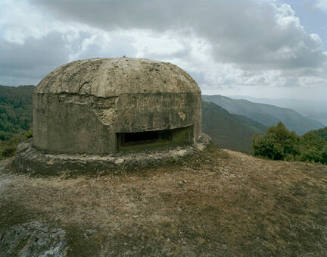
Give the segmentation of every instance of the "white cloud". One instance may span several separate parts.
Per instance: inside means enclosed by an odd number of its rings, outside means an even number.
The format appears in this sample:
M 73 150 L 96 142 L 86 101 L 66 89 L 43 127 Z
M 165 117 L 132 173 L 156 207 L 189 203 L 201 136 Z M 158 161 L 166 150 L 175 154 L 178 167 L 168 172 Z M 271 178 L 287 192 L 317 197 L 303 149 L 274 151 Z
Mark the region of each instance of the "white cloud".
M 316 7 L 317 7 L 323 10 L 327 10 L 327 0 L 317 0 Z
M 17 1 L 2 0 L 0 8 L 0 83 L 14 83 L 19 84 L 36 83 L 48 72 L 56 66 L 72 60 L 95 57 L 116 57 L 123 56 L 152 58 L 175 63 L 185 69 L 198 81 L 204 92 L 217 93 L 229 88 L 267 88 L 321 86 L 327 84 L 326 54 L 323 49 L 323 43 L 318 34 L 310 34 L 305 31 L 300 20 L 290 5 L 277 3 L 277 1 L 235 0 L 221 0 L 217 1 L 207 0 L 168 0 L 164 1 L 154 0 L 130 0 L 118 1 L 58 0 L 54 1 L 42 0 L 25 0 Z
M 299 20 L 291 6 L 286 4 L 279 4 L 275 1 L 264 1 L 246 0 L 242 1 L 230 0 L 215 1 L 209 0 L 181 0 L 177 1 L 173 0 L 160 1 L 156 0 L 127 0 L 123 1 L 115 0 L 106 2 L 102 1 L 98 2 L 87 0 L 59 0 L 55 1 L 43 0 L 31 0 L 37 4 L 44 7 L 47 12 L 51 12 L 59 19 L 74 22 L 78 22 L 109 31 L 120 29 L 125 30 L 133 30 L 137 29 L 154 31 L 163 34 L 173 30 L 185 38 L 190 34 L 194 34 L 198 37 L 209 41 L 213 47 L 213 54 L 218 62 L 228 62 L 240 64 L 254 68 L 281 68 L 285 69 L 307 66 L 319 66 L 326 59 L 321 51 L 311 51 L 312 46 L 316 49 L 322 47 L 305 32 Z M 292 53 L 284 55 L 286 47 Z

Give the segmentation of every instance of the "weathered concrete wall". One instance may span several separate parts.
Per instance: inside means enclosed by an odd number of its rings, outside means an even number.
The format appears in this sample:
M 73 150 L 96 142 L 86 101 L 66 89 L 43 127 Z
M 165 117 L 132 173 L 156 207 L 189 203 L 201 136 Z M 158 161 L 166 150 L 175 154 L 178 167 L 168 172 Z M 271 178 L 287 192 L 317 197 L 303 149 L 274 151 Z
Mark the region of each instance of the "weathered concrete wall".
M 110 126 L 104 126 L 95 114 L 95 110 L 91 108 L 85 99 L 80 99 L 83 101 L 69 102 L 62 101 L 62 96 L 44 94 L 46 95 L 33 95 L 33 145 L 37 148 L 46 152 L 67 153 L 92 153 L 97 154 L 114 152 L 115 148 L 115 138 L 111 131 Z M 76 101 L 79 97 L 78 95 L 75 99 Z
M 37 148 L 47 152 L 104 154 L 113 153 L 117 151 L 116 133 L 126 133 L 159 130 L 173 129 L 183 127 L 193 126 L 193 144 L 201 134 L 201 98 L 200 94 L 185 93 L 167 94 L 160 93 L 154 94 L 124 94 L 118 97 L 100 98 L 92 96 L 64 94 L 41 94 L 35 93 L 33 99 L 34 103 L 33 116 L 34 114 L 33 129 L 33 145 Z

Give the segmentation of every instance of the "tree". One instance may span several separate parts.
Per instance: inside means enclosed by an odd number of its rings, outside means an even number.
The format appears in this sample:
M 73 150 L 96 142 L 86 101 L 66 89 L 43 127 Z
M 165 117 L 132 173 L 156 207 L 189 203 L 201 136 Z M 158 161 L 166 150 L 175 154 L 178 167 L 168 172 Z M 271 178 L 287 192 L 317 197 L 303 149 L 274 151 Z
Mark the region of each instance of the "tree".
M 327 144 L 326 144 L 321 151 L 321 161 L 323 164 L 327 164 Z
M 326 148 L 327 144 L 325 140 L 316 134 L 314 131 L 310 131 L 302 136 L 301 139 L 301 154 L 299 158 L 299 160 L 304 161 L 319 162 L 324 163 L 324 158 L 327 156 L 322 156 L 327 153 L 327 149 Z
M 299 136 L 295 133 L 288 130 L 282 122 L 278 122 L 277 126 L 273 126 L 268 129 L 266 134 L 262 136 L 257 135 L 253 138 L 252 145 L 253 151 L 255 156 L 260 156 L 275 160 L 285 160 L 294 159 L 299 153 Z
M 252 144 L 254 155 L 264 157 L 275 160 L 298 160 L 303 161 L 318 162 L 322 163 L 327 164 L 327 142 L 314 131 L 309 132 L 300 137 L 295 133 L 290 131 L 280 122 L 275 126 L 269 127 L 265 135 L 261 136 L 257 134 L 253 139 Z

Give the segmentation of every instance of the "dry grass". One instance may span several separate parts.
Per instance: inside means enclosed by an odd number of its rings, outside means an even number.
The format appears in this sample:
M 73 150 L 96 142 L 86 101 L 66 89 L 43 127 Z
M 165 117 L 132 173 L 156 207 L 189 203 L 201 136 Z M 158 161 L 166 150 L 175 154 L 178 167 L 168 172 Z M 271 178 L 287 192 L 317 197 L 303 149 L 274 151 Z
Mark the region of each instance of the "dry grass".
M 299 163 L 267 161 L 236 152 L 218 149 L 211 145 L 205 152 L 178 163 L 148 169 L 128 171 L 120 175 L 98 174 L 93 176 L 59 177 L 31 177 L 20 175 L 10 175 L 10 181 L 0 193 L 0 228 L 4 229 L 9 226 L 29 220 L 38 220 L 60 225 L 69 232 L 72 248 L 71 256 L 259 256 L 327 256 L 327 166 Z M 9 176 L 0 174 L 0 181 Z

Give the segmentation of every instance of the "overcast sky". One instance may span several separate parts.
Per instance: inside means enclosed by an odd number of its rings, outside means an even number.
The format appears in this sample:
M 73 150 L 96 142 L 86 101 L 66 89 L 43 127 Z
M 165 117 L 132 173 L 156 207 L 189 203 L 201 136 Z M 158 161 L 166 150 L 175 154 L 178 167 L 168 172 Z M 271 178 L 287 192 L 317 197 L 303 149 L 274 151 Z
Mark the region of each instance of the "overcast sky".
M 0 0 L 0 84 L 7 85 L 36 84 L 48 73 L 56 67 L 67 62 L 79 59 L 98 57 L 141 57 L 171 62 L 177 64 L 191 74 L 198 83 L 205 94 L 241 95 L 271 98 L 287 98 L 327 100 L 327 0 L 54 0 Z

